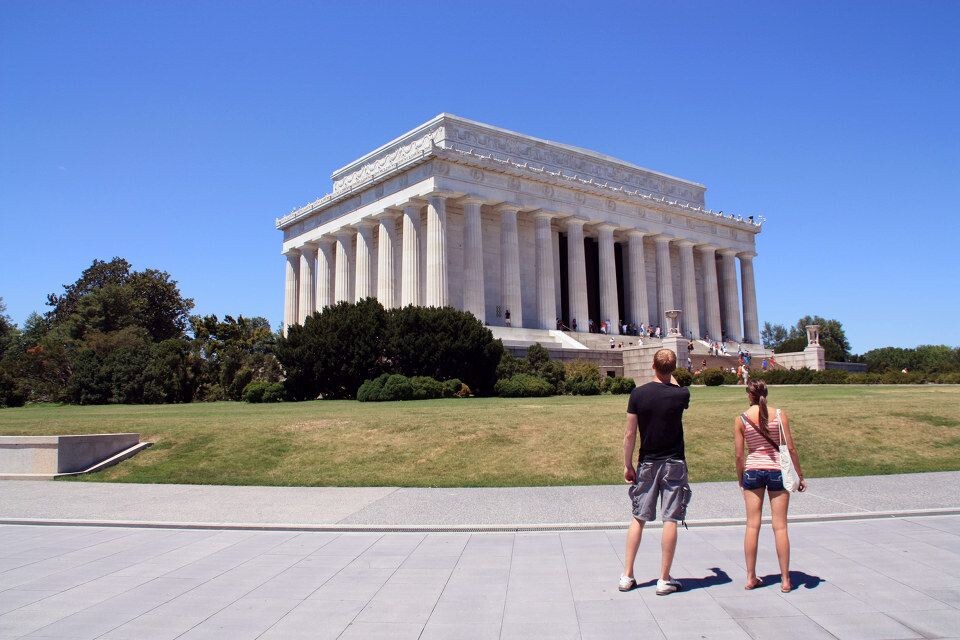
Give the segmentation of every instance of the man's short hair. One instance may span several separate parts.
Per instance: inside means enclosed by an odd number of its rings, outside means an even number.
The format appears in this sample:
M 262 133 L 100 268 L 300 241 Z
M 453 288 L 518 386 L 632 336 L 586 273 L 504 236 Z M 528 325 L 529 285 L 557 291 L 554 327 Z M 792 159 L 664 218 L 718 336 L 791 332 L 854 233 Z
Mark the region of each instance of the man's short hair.
M 660 375 L 669 375 L 676 369 L 677 361 L 675 353 L 669 349 L 664 348 L 657 351 L 654 356 L 654 368 Z

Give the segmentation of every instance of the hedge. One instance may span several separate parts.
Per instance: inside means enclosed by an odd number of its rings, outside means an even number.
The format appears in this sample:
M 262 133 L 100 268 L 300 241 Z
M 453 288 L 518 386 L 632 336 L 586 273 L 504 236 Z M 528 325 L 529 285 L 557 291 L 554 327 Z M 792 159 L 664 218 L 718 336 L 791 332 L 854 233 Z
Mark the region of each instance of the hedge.
M 503 397 L 544 397 L 553 395 L 554 389 L 546 380 L 534 375 L 522 373 L 518 373 L 509 378 L 505 378 L 498 380 L 495 386 L 495 391 L 498 396 Z
M 442 382 L 427 376 L 415 376 L 409 378 L 400 374 L 383 374 L 374 379 L 364 381 L 358 390 L 356 397 L 357 401 L 366 402 L 413 400 L 457 397 L 462 398 L 471 395 L 470 388 L 458 379 L 451 379 Z

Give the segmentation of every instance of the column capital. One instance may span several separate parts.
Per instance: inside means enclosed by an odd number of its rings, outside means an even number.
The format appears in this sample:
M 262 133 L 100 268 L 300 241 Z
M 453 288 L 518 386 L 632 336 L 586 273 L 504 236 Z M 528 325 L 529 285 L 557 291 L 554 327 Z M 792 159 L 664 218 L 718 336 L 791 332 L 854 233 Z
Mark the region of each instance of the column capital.
M 435 189 L 426 193 L 422 197 L 428 200 L 432 198 L 455 199 L 463 197 L 466 193 L 441 189 Z
M 736 249 L 728 248 L 720 248 L 716 251 L 720 254 L 724 256 L 736 256 L 738 252 Z
M 457 201 L 459 205 L 481 205 L 488 204 L 488 200 L 474 194 L 468 194 Z
M 359 231 L 360 229 L 367 230 L 371 229 L 379 223 L 376 219 L 364 218 L 352 225 L 354 227 Z
M 640 229 L 633 228 L 626 231 L 626 235 L 630 238 L 637 238 L 642 240 L 644 237 L 653 235 L 653 233 L 649 231 Z
M 541 209 L 537 209 L 532 212 L 534 219 L 547 219 L 548 221 L 561 216 L 562 214 L 553 211 Z
M 299 251 L 303 254 L 305 252 L 310 253 L 314 253 L 318 250 L 319 246 L 318 242 L 314 241 L 308 241 L 299 247 Z
M 704 253 L 709 252 L 716 252 L 718 248 L 714 245 L 707 243 L 699 243 L 694 247 L 698 250 Z
M 668 244 L 672 241 L 676 239 L 672 236 L 664 234 L 656 234 L 652 236 L 656 243 L 661 244 Z
M 757 253 L 752 251 L 742 251 L 736 254 L 742 261 L 751 260 L 757 256 Z
M 400 206 L 405 212 L 410 209 L 414 209 L 418 211 L 426 205 L 426 200 L 421 198 L 412 198 Z
M 335 231 L 333 234 L 337 240 L 345 240 L 352 239 L 356 234 L 356 230 L 352 227 L 343 227 Z
M 677 245 L 681 247 L 693 247 L 697 244 L 695 242 L 688 239 L 678 239 L 676 242 Z
M 297 258 L 301 255 L 300 248 L 293 248 L 283 251 L 282 254 L 289 259 L 293 258 Z
M 585 225 L 588 221 L 580 218 L 572 217 L 568 217 L 563 222 L 565 226 L 568 230 L 571 226 L 579 226 L 581 231 Z
M 517 204 L 504 202 L 495 205 L 495 211 L 502 214 L 505 213 L 511 213 L 516 214 L 523 210 L 523 207 Z
M 601 233 L 605 233 L 609 232 L 611 234 L 619 228 L 619 227 L 610 223 L 604 222 L 594 223 L 591 225 L 596 232 Z
M 376 215 L 375 217 L 377 221 L 391 220 L 395 220 L 402 215 L 402 208 L 389 207 L 384 209 L 381 213 Z

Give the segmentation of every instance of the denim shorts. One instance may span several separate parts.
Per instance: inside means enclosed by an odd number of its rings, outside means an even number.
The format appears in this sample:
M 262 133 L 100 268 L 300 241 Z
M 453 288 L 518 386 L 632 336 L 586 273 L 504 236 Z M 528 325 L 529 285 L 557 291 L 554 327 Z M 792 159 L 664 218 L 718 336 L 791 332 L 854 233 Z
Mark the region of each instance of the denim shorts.
M 751 469 L 744 472 L 742 480 L 743 489 L 758 489 L 765 488 L 770 491 L 785 491 L 782 478 L 782 473 L 780 470 L 766 469 Z

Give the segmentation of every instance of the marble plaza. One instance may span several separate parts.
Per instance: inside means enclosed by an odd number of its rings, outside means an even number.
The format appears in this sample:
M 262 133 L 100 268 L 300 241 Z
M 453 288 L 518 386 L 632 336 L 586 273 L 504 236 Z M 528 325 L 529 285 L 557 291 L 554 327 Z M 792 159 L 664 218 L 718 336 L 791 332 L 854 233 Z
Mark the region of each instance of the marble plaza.
M 333 192 L 278 219 L 286 262 L 284 326 L 302 323 L 308 315 L 328 305 L 375 296 L 387 308 L 407 305 L 450 306 L 470 312 L 493 327 L 555 329 L 558 317 L 567 326 L 587 332 L 588 320 L 621 323 L 651 323 L 667 328 L 666 311 L 680 309 L 683 335 L 760 344 L 753 262 L 762 220 L 707 210 L 704 185 L 652 171 L 588 150 L 542 140 L 445 113 L 436 117 L 333 173 Z

